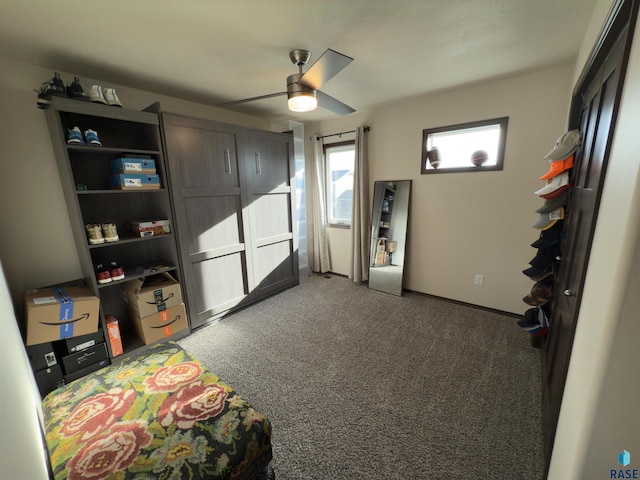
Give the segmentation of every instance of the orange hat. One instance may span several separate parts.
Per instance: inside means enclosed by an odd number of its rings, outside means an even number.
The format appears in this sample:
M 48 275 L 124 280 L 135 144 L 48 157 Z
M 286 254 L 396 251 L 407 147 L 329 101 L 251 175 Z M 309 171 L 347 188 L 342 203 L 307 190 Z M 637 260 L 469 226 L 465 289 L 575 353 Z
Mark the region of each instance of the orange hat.
M 574 165 L 574 154 L 562 160 L 556 161 L 550 161 L 550 169 L 547 173 L 540 177 L 540 180 L 546 180 L 554 177 L 573 167 Z

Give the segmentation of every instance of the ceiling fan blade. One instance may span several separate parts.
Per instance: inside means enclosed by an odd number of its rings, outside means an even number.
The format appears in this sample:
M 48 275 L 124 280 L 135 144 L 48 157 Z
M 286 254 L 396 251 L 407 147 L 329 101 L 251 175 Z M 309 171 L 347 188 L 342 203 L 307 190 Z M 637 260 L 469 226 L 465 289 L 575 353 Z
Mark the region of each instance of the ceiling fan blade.
M 280 96 L 287 95 L 287 91 L 270 94 L 254 97 L 238 100 L 220 103 L 215 106 L 225 106 L 245 103 Z
M 327 49 L 318 59 L 303 75 L 298 81 L 298 83 L 316 90 L 322 87 L 323 84 L 327 82 L 352 62 L 354 59 L 331 49 Z
M 341 115 L 345 115 L 357 111 L 351 107 L 328 95 L 320 91 L 316 91 L 316 97 L 318 101 L 318 105 L 323 108 L 327 109 L 333 112 Z

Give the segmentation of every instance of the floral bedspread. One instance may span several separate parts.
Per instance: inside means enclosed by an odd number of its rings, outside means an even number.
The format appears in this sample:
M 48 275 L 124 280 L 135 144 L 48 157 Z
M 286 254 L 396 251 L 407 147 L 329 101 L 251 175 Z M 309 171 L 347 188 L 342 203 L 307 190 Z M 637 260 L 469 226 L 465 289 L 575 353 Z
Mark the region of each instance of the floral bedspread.
M 161 479 L 165 480 L 249 478 L 264 469 L 271 459 L 271 428 L 267 419 L 256 411 L 229 386 L 223 383 L 176 343 L 168 342 L 151 348 L 139 356 L 126 359 L 51 392 L 43 401 L 47 445 L 55 479 L 118 479 Z

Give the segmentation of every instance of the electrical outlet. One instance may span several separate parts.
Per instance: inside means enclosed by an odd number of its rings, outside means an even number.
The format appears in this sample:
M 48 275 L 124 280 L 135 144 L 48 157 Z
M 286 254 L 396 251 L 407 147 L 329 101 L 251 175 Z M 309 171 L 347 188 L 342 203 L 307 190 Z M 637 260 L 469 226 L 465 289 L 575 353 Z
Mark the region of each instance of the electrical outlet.
M 478 274 L 477 274 L 475 276 L 474 284 L 479 286 L 483 285 L 484 279 L 484 275 Z

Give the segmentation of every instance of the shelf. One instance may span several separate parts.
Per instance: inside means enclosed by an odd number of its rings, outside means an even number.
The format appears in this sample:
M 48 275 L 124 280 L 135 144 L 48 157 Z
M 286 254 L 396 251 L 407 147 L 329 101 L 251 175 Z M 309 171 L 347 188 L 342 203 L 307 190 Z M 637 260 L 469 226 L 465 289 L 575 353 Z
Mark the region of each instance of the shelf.
M 118 194 L 145 193 L 164 192 L 168 191 L 164 188 L 160 188 L 158 189 L 148 189 L 126 190 L 111 189 L 89 190 L 76 190 L 76 194 L 81 195 L 91 195 Z
M 127 148 L 113 147 L 105 147 L 81 145 L 71 145 L 67 144 L 67 150 L 71 153 L 76 153 L 81 154 L 92 153 L 104 155 L 121 154 L 146 155 L 159 155 L 161 151 L 155 150 L 144 150 Z
M 172 233 L 168 233 L 161 235 L 157 235 L 145 237 L 124 237 L 117 241 L 111 242 L 106 242 L 99 244 L 89 244 L 87 245 L 89 249 L 96 249 L 114 246 L 123 245 L 123 244 L 139 242 L 144 241 L 151 241 L 156 240 L 167 237 L 171 237 Z
M 112 281 L 108 283 L 102 284 L 98 284 L 98 289 L 102 289 L 107 288 L 113 286 L 122 284 L 134 279 L 142 278 L 166 272 L 169 272 L 177 270 L 177 266 L 168 266 L 154 270 L 155 271 L 145 272 L 144 270 L 150 268 L 147 266 L 135 266 L 133 267 L 128 267 L 124 268 L 125 278 L 121 280 Z M 159 265 L 163 262 L 158 262 Z
M 153 113 L 116 107 L 88 101 L 77 100 L 69 98 L 55 96 L 51 98 L 51 104 L 48 108 L 52 108 L 60 112 L 66 112 L 89 116 L 101 117 L 114 120 L 118 120 L 153 125 L 159 125 L 159 120 L 158 115 Z

